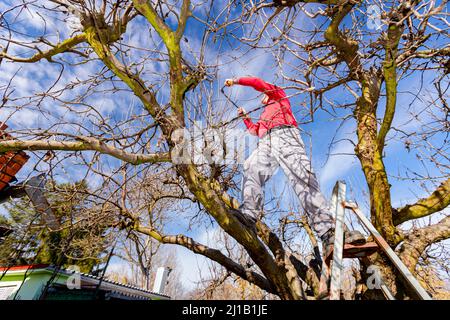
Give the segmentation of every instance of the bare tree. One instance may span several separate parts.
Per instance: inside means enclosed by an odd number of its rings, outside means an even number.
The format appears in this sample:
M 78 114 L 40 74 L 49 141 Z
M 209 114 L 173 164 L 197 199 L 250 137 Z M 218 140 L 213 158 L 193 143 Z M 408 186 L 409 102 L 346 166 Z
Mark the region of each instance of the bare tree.
M 243 16 L 250 22 L 254 21 L 256 25 L 243 40 L 251 46 L 268 46 L 272 48 L 283 72 L 284 78 L 295 83 L 298 90 L 310 92 L 311 109 L 325 108 L 325 104 L 331 104 L 334 117 L 342 117 L 337 109 L 348 109 L 343 118 L 356 120 L 356 130 L 355 153 L 361 164 L 369 188 L 371 220 L 393 248 L 401 243 L 400 256 L 413 272 L 418 261 L 428 247 L 449 237 L 449 217 L 443 217 L 437 224 L 429 225 L 403 232 L 399 225 L 409 221 L 429 216 L 446 208 L 450 202 L 450 181 L 448 173 L 448 156 L 446 144 L 448 140 L 448 106 L 446 100 L 448 85 L 448 66 L 450 53 L 448 43 L 447 1 L 327 1 L 325 5 L 320 1 L 276 1 L 249 4 Z M 383 160 L 386 156 L 385 147 L 389 140 L 402 140 L 407 149 L 417 149 L 423 162 L 435 167 L 440 174 L 423 177 L 413 172 L 412 181 L 427 180 L 429 196 L 397 209 L 392 206 L 389 176 Z M 402 94 L 398 89 L 399 83 L 423 78 L 429 70 L 433 70 L 436 93 L 426 92 L 427 100 L 421 110 L 399 105 Z M 404 294 L 405 287 L 399 288 L 401 282 L 384 257 L 376 255 L 365 262 L 366 267 L 374 263 L 383 268 L 384 276 L 394 292 Z M 422 129 L 417 132 L 408 132 L 393 124 L 395 113 L 406 112 L 411 116 L 405 123 L 415 120 L 422 124 Z M 350 102 L 342 105 L 333 103 L 333 95 L 338 87 L 348 92 Z M 312 20 L 313 27 L 308 32 L 294 22 L 300 16 L 299 12 Z M 269 17 L 265 10 L 272 7 L 276 8 Z M 411 90 L 408 94 L 418 98 L 420 93 Z M 435 190 L 429 190 L 433 183 Z M 266 34 L 262 31 L 270 29 Z

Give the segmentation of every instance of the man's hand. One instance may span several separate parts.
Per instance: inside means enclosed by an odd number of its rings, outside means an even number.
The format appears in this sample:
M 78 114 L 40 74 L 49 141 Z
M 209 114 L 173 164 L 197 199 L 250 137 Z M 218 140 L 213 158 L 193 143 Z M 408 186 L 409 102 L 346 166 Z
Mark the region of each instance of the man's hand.
M 234 80 L 232 79 L 226 79 L 224 85 L 230 87 L 234 84 Z
M 238 107 L 238 115 L 241 117 L 247 118 L 248 116 L 244 108 L 240 107 L 239 109 Z

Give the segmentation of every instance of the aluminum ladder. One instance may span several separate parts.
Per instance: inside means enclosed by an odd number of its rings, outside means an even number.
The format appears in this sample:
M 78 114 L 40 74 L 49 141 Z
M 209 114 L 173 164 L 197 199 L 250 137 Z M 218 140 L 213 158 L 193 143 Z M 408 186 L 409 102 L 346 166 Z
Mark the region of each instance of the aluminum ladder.
M 421 300 L 433 300 L 430 296 L 408 269 L 369 220 L 358 207 L 356 203 L 346 201 L 346 184 L 342 181 L 338 181 L 333 190 L 331 201 L 331 208 L 335 215 L 335 235 L 332 256 L 325 258 L 322 270 L 328 269 L 328 265 L 327 261 L 331 261 L 329 300 L 339 300 L 341 293 L 341 281 L 343 266 L 343 258 L 356 258 L 369 255 L 377 251 L 382 250 L 387 256 L 395 267 L 402 275 Z M 346 209 L 350 209 L 357 217 L 362 224 L 373 236 L 375 242 L 370 242 L 360 246 L 353 246 L 349 244 L 344 245 L 344 222 Z M 395 300 L 393 295 L 385 284 L 381 281 L 380 289 L 388 300 Z

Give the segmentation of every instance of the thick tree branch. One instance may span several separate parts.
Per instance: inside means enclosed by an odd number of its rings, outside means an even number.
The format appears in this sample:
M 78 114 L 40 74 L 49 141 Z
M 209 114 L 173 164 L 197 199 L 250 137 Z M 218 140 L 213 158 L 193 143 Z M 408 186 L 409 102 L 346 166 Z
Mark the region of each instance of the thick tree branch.
M 391 14 L 391 19 L 389 24 L 385 41 L 385 58 L 383 64 L 383 70 L 386 92 L 386 100 L 384 118 L 378 134 L 378 146 L 381 154 L 384 148 L 386 136 L 391 126 L 394 116 L 396 107 L 397 95 L 397 66 L 396 62 L 399 42 L 404 29 L 403 24 L 398 21 L 403 19 L 398 12 L 403 12 L 400 8 Z
M 398 225 L 404 222 L 409 220 L 421 218 L 432 214 L 440 211 L 444 209 L 450 205 L 450 177 L 440 185 L 429 197 L 421 199 L 413 204 L 407 205 L 403 207 L 398 209 L 394 209 L 393 220 L 395 225 Z
M 400 250 L 399 255 L 402 260 L 412 273 L 414 271 L 419 259 L 427 247 L 437 242 L 450 238 L 450 216 L 443 219 L 436 224 L 432 225 L 416 230 L 414 230 L 407 235 L 403 244 Z
M 170 67 L 170 97 L 172 110 L 176 113 L 178 120 L 183 124 L 184 116 L 183 99 L 186 91 L 194 84 L 191 80 L 187 81 L 183 78 L 182 55 L 180 45 L 180 40 L 184 31 L 187 19 L 191 15 L 189 7 L 190 7 L 190 0 L 184 0 L 183 3 L 177 31 L 173 31 L 158 15 L 152 4 L 146 0 L 132 0 L 135 7 L 150 23 L 162 39 L 168 51 Z
M 446 45 L 448 46 L 439 49 L 435 49 L 425 50 L 415 52 L 412 56 L 416 58 L 419 58 L 426 59 L 438 56 L 450 57 L 450 45 Z
M 76 45 L 86 41 L 86 37 L 85 34 L 80 34 L 65 40 L 55 45 L 50 49 L 46 51 L 40 51 L 31 57 L 27 58 L 23 58 L 15 56 L 11 56 L 4 52 L 0 52 L 0 59 L 2 57 L 15 62 L 26 63 L 32 63 L 40 61 L 42 59 L 46 59 L 51 62 L 53 56 L 57 55 L 61 53 L 72 51 L 72 50 Z
M 362 70 L 361 62 L 359 56 L 358 50 L 359 46 L 357 41 L 347 36 L 339 30 L 339 26 L 344 18 L 350 13 L 354 6 L 354 1 L 349 1 L 344 4 L 334 7 L 335 12 L 333 15 L 331 22 L 325 31 L 324 36 L 327 41 L 336 47 L 337 51 L 336 53 L 338 58 L 346 62 L 353 76 L 358 79 L 358 75 Z
M 135 165 L 145 163 L 168 162 L 170 161 L 170 154 L 168 153 L 144 154 L 130 153 L 106 144 L 96 139 L 88 137 L 76 137 L 81 141 L 57 141 L 51 140 L 47 141 L 41 140 L 30 140 L 26 141 L 20 140 L 4 140 L 0 141 L 0 153 L 9 151 L 24 150 L 29 150 L 33 151 L 42 150 L 81 151 L 97 151 L 103 154 L 106 154 Z
M 161 243 L 166 244 L 174 244 L 182 246 L 194 252 L 194 253 L 202 255 L 218 263 L 224 267 L 229 271 L 267 291 L 267 292 L 276 294 L 276 292 L 267 279 L 266 279 L 261 275 L 249 269 L 247 269 L 226 256 L 219 250 L 208 247 L 195 241 L 191 238 L 184 235 L 163 235 L 153 229 L 141 226 L 137 224 L 133 227 L 137 231 L 150 236 Z
M 173 36 L 173 31 L 166 24 L 162 18 L 161 18 L 148 0 L 133 0 L 133 4 L 136 10 L 144 16 L 154 28 L 166 45 L 166 46 L 171 48 L 175 44 Z

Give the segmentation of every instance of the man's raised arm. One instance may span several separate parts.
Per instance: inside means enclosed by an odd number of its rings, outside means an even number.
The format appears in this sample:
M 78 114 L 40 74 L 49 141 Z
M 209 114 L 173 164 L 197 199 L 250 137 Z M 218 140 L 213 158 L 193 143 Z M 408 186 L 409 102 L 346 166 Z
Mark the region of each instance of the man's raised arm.
M 241 77 L 239 78 L 231 79 L 227 79 L 225 83 L 228 87 L 234 84 L 244 85 L 242 86 L 249 86 L 260 92 L 267 94 L 271 98 L 275 100 L 286 97 L 284 91 L 280 88 L 272 84 L 268 83 L 261 79 L 257 77 Z

